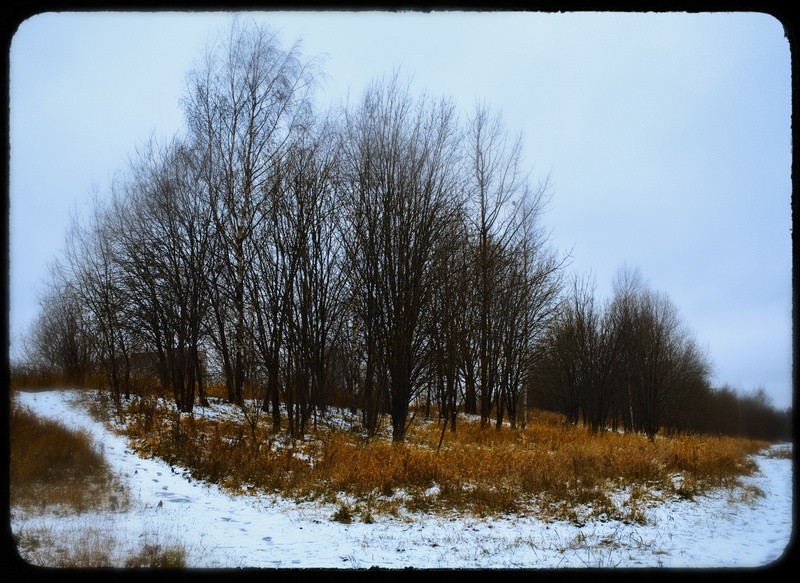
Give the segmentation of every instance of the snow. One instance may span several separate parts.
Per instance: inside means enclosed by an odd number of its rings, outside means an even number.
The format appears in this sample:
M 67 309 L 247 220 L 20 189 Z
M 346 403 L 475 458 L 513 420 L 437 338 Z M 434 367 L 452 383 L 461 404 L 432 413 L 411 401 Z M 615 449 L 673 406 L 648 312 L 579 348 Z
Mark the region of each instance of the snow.
M 763 491 L 764 496 L 748 499 L 744 490 L 720 489 L 691 500 L 674 500 L 646 509 L 646 526 L 594 519 L 580 526 L 559 520 L 547 523 L 528 515 L 487 519 L 408 514 L 395 517 L 375 516 L 375 523 L 341 523 L 333 520 L 337 505 L 295 501 L 267 495 L 230 495 L 216 486 L 190 479 L 184 470 L 157 459 L 143 459 L 134 453 L 125 439 L 91 417 L 74 390 L 55 390 L 43 392 L 18 392 L 16 400 L 40 415 L 55 418 L 67 427 L 87 429 L 130 491 L 131 504 L 127 511 L 35 516 L 12 509 L 11 532 L 45 526 L 55 533 L 112 532 L 119 542 L 115 550 L 121 558 L 145 544 L 183 545 L 187 553 L 187 567 L 196 568 L 366 569 L 374 566 L 386 569 L 412 568 L 543 569 L 590 567 L 748 568 L 774 564 L 788 552 L 792 534 L 793 502 L 793 460 L 754 456 L 760 471 L 742 481 Z M 772 447 L 793 447 L 784 443 Z

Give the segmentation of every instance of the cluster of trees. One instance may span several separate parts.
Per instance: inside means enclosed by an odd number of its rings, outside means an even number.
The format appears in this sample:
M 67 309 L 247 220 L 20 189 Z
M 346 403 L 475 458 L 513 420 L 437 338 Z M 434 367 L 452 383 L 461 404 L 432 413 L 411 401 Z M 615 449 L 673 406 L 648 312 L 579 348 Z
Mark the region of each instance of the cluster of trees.
M 187 132 L 164 144 L 153 141 L 141 148 L 84 221 L 75 221 L 32 336 L 43 360 L 62 363 L 76 381 L 94 366 L 103 367 L 116 400 L 130 392 L 133 355 L 153 354 L 161 385 L 172 392 L 178 409 L 187 413 L 204 394 L 202 364 L 204 356 L 225 382 L 229 400 L 243 406 L 245 385 L 261 395 L 262 407 L 280 427 L 280 405 L 289 410 L 289 433 L 302 434 L 313 414 L 339 398 L 362 410 L 365 429 L 375 432 L 381 414 L 390 414 L 394 440 L 403 440 L 413 400 L 439 404 L 453 422 L 461 401 L 488 424 L 491 414 L 519 419 L 532 348 L 557 303 L 559 266 L 538 225 L 547 185 L 532 188 L 522 166 L 520 141 L 509 138 L 500 118 L 481 106 L 463 120 L 449 100 L 415 95 L 396 75 L 371 83 L 358 103 L 321 113 L 314 110 L 313 90 L 321 74 L 314 60 L 305 60 L 296 46 L 284 50 L 270 28 L 237 23 L 207 51 L 201 65 L 191 73 L 183 103 Z
M 752 395 L 735 391 L 729 387 L 713 388 L 709 381 L 711 367 L 707 355 L 701 350 L 688 327 L 680 319 L 677 308 L 667 295 L 650 289 L 644 282 L 638 270 L 622 267 L 614 280 L 612 298 L 601 306 L 590 278 L 575 278 L 563 296 L 561 308 L 538 346 L 530 402 L 540 408 L 563 412 L 572 423 L 582 422 L 594 431 L 609 429 L 641 432 L 653 439 L 659 431 L 717 434 L 775 440 L 792 438 L 791 409 L 779 412 L 772 405 L 762 387 Z
M 465 118 L 448 99 L 413 94 L 397 75 L 373 81 L 358 102 L 319 112 L 312 95 L 322 73 L 316 61 L 304 58 L 297 45 L 284 49 L 271 28 L 237 22 L 209 46 L 200 65 L 191 72 L 182 104 L 187 130 L 166 143 L 153 140 L 141 148 L 84 220 L 76 217 L 30 335 L 33 361 L 39 366 L 54 366 L 75 383 L 94 370 L 104 370 L 115 401 L 130 395 L 136 359 L 151 354 L 159 383 L 183 412 L 192 412 L 196 399 L 204 400 L 206 365 L 226 384 L 228 400 L 245 407 L 245 386 L 259 396 L 259 407 L 280 428 L 282 406 L 288 413 L 288 433 L 299 436 L 330 403 L 360 409 L 365 430 L 373 435 L 383 414 L 390 415 L 394 441 L 404 439 L 412 403 L 433 407 L 454 431 L 457 411 L 479 415 L 483 426 L 522 423 L 530 404 L 555 409 L 598 430 L 609 426 L 653 434 L 661 428 L 690 430 L 693 407 L 707 388 L 708 366 L 667 297 L 647 289 L 635 274 L 622 272 L 609 305 L 601 309 L 585 282 L 564 289 L 563 262 L 549 246 L 540 222 L 548 191 L 547 181 L 534 186 L 523 166 L 521 140 L 507 133 L 501 118 L 481 104 Z

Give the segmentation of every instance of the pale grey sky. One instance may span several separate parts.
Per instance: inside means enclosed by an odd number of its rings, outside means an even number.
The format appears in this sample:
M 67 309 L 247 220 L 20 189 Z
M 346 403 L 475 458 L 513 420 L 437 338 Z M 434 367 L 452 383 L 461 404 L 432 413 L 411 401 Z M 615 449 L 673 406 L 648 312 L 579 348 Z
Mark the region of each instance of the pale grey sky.
M 320 102 L 358 96 L 368 80 L 397 68 L 414 78 L 414 87 L 453 98 L 465 114 L 479 98 L 503 113 L 509 129 L 523 132 L 526 156 L 535 180 L 550 174 L 553 198 L 544 222 L 558 251 L 572 250 L 572 271 L 594 274 L 600 295 L 607 296 L 614 273 L 624 263 L 639 268 L 652 288 L 668 293 L 714 364 L 713 384 L 750 390 L 763 385 L 778 408 L 792 405 L 791 232 L 791 70 L 789 44 L 780 22 L 768 14 L 750 13 L 465 13 L 311 12 L 248 13 L 279 28 L 286 44 L 301 38 L 305 56 L 326 55 L 323 68 L 328 76 Z M 183 125 L 179 102 L 187 75 L 207 36 L 230 21 L 230 13 L 70 13 L 40 14 L 22 23 L 12 40 L 10 56 L 10 354 L 18 354 L 20 335 L 36 314 L 36 292 L 65 238 L 69 213 L 83 209 L 95 189 L 102 194 L 134 149 L 152 134 L 171 136 Z

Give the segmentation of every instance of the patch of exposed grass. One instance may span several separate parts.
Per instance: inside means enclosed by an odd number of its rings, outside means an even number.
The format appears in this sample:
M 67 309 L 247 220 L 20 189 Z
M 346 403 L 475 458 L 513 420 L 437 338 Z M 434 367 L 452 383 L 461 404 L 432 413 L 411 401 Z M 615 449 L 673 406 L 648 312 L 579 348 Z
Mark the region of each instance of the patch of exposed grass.
M 793 449 L 785 447 L 774 447 L 765 452 L 766 457 L 773 459 L 793 459 Z
M 96 528 L 83 528 L 78 532 L 68 531 L 57 534 L 48 528 L 26 529 L 13 535 L 20 557 L 31 565 L 47 567 L 78 569 L 118 567 L 133 568 L 184 568 L 186 564 L 186 552 L 183 546 L 178 544 L 163 545 L 158 543 L 144 542 L 141 548 L 128 551 L 122 548 L 122 543 L 114 537 L 112 532 Z
M 11 507 L 36 514 L 52 513 L 57 516 L 85 512 L 90 510 L 125 511 L 130 503 L 128 494 L 110 470 L 102 455 L 93 448 L 90 436 L 85 432 L 70 430 L 58 423 L 37 416 L 27 409 L 13 404 L 9 420 L 11 455 L 9 472 L 10 499 Z M 179 544 L 152 544 L 145 541 L 141 549 L 130 551 L 128 558 L 118 559 L 121 543 L 111 531 L 89 527 L 55 533 L 48 528 L 23 529 L 13 535 L 20 557 L 32 565 L 62 568 L 136 567 L 180 568 L 185 566 L 187 551 Z
M 335 521 L 345 524 L 353 523 L 354 515 L 353 511 L 348 504 L 344 503 L 340 503 L 336 511 L 331 518 Z
M 729 490 L 729 501 L 733 503 L 742 503 L 750 505 L 754 505 L 758 499 L 762 498 L 765 494 L 762 489 L 755 485 L 751 484 L 744 485 L 740 485 Z
M 107 567 L 112 564 L 112 555 L 118 542 L 97 530 L 83 530 L 80 537 L 71 537 L 55 536 L 50 530 L 43 528 L 33 530 L 27 530 L 15 535 L 14 538 L 21 558 L 30 564 L 37 566 L 63 568 L 96 568 Z
M 402 506 L 411 511 L 447 513 L 457 512 L 485 516 L 534 510 L 547 519 L 559 518 L 579 522 L 594 517 L 644 523 L 648 504 L 673 496 L 690 498 L 710 488 L 736 485 L 740 476 L 752 473 L 756 464 L 747 456 L 766 447 L 764 442 L 721 437 L 686 436 L 660 437 L 651 442 L 643 435 L 611 432 L 592 433 L 584 427 L 567 425 L 562 417 L 551 413 L 535 413 L 525 428 L 481 428 L 477 421 L 459 418 L 458 431 L 446 433 L 442 448 L 438 448 L 442 426 L 434 422 L 413 423 L 403 443 L 393 443 L 386 435 L 367 440 L 358 432 L 323 424 L 303 439 L 292 440 L 272 430 L 271 419 L 264 415 L 254 424 L 223 412 L 227 406 L 218 402 L 200 415 L 180 414 L 164 402 L 150 401 L 145 407 L 140 403 L 128 407 L 128 429 L 141 451 L 189 469 L 195 478 L 217 483 L 234 491 L 265 491 L 292 497 L 338 503 L 342 494 L 358 502 L 348 507 L 340 506 L 336 520 L 361 514 L 373 520 L 373 513 L 396 514 Z M 629 491 L 628 497 L 614 494 Z
M 82 512 L 92 509 L 123 510 L 129 505 L 128 495 L 108 467 L 102 455 L 93 448 L 90 436 L 84 432 L 72 431 L 55 422 L 38 417 L 29 410 L 13 405 L 9 419 L 10 445 L 9 489 L 11 505 L 33 511 L 45 511 L 52 507 L 61 508 L 66 512 Z
M 125 562 L 125 568 L 156 568 L 165 569 L 186 568 L 186 550 L 181 546 L 170 546 L 164 547 L 158 544 L 145 544 L 139 552 L 129 557 Z

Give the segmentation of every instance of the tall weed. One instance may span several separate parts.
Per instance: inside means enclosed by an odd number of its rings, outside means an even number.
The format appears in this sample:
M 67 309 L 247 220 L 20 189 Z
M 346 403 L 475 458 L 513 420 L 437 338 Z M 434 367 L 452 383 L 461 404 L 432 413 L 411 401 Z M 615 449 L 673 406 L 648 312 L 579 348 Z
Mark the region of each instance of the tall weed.
M 476 419 L 459 418 L 457 432 L 447 431 L 440 448 L 441 424 L 420 421 L 411 426 L 404 442 L 394 443 L 384 435 L 367 440 L 362 434 L 323 424 L 304 439 L 291 439 L 273 431 L 267 416 L 252 426 L 226 415 L 181 415 L 166 406 L 141 413 L 132 406 L 128 427 L 142 449 L 189 469 L 196 478 L 217 482 L 232 490 L 267 491 L 284 495 L 337 501 L 342 493 L 357 500 L 351 515 L 357 510 L 372 518 L 372 511 L 396 513 L 399 503 L 413 510 L 432 512 L 469 512 L 481 515 L 520 512 L 535 508 L 545 516 L 578 520 L 593 515 L 642 522 L 646 500 L 674 496 L 690 497 L 708 488 L 734 484 L 739 477 L 755 469 L 748 455 L 766 447 L 767 443 L 723 437 L 659 436 L 652 442 L 642 435 L 611 432 L 592 433 L 585 427 L 566 424 L 562 416 L 537 411 L 525 428 L 482 428 Z M 628 498 L 612 495 L 626 488 L 633 493 Z

